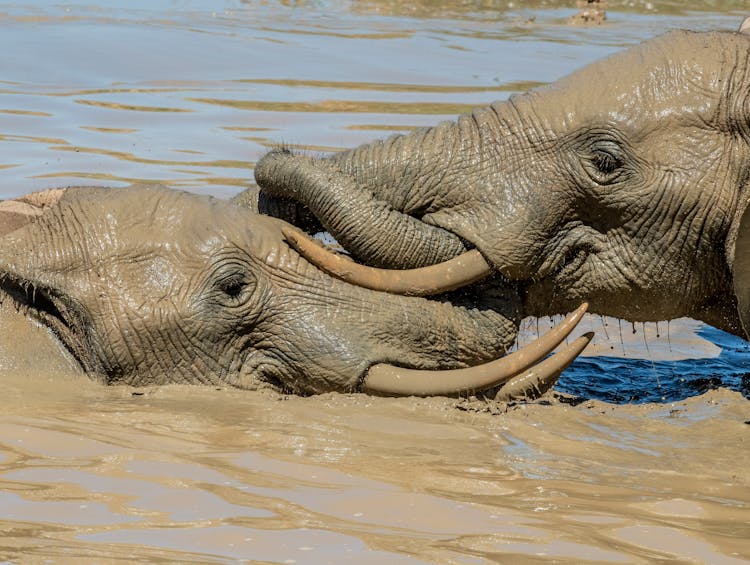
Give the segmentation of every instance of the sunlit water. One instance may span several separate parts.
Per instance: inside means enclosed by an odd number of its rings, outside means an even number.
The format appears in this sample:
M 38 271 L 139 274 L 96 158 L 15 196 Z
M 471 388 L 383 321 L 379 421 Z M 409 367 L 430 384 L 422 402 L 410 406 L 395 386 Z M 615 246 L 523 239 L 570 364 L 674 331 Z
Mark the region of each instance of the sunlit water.
M 682 561 L 721 563 L 750 561 L 750 421 L 747 344 L 713 329 L 689 323 L 630 325 L 594 317 L 589 321 L 601 341 L 594 357 L 580 359 L 557 388 L 580 396 L 622 403 L 552 401 L 500 410 L 476 403 L 331 395 L 307 399 L 195 387 L 148 389 L 108 388 L 60 374 L 3 374 L 4 409 L 0 419 L 0 557 L 15 562 L 123 563 L 127 562 L 468 563 L 567 561 L 626 562 Z M 0 4 L 0 199 L 55 186 L 90 184 L 122 186 L 136 180 L 159 181 L 182 189 L 228 197 L 251 185 L 253 162 L 276 143 L 324 153 L 445 119 L 473 107 L 551 81 L 591 61 L 672 28 L 734 29 L 742 19 L 744 2 L 609 2 L 609 20 L 601 27 L 566 26 L 574 2 L 405 2 L 384 0 L 353 2 L 99 2 L 89 5 L 46 2 Z M 526 335 L 536 335 L 536 322 L 529 322 Z

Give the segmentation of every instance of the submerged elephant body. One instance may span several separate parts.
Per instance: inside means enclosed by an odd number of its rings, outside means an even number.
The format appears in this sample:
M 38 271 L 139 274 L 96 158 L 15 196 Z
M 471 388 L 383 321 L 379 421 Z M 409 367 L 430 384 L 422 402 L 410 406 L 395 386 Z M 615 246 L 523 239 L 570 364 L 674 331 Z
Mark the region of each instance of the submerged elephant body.
M 281 201 L 298 202 L 297 218 L 316 218 L 302 227 L 327 230 L 360 261 L 380 268 L 409 269 L 449 260 L 474 247 L 494 272 L 484 285 L 516 288 L 522 298 L 524 315 L 546 315 L 566 312 L 585 299 L 596 312 L 641 322 L 690 316 L 744 337 L 733 286 L 750 286 L 750 281 L 736 279 L 734 270 L 735 240 L 749 230 L 740 221 L 749 199 L 750 167 L 750 37 L 742 33 L 675 31 L 595 63 L 551 85 L 476 110 L 456 120 L 316 160 L 277 149 L 264 157 L 255 169 L 263 206 L 269 211 L 288 210 L 275 204 Z

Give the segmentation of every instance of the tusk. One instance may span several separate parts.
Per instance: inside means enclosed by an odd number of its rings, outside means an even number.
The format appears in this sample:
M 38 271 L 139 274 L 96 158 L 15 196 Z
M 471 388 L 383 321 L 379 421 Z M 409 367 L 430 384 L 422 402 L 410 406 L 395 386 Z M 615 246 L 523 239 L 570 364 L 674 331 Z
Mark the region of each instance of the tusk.
M 529 400 L 534 400 L 541 397 L 555 385 L 560 375 L 577 357 L 589 343 L 593 337 L 593 332 L 587 332 L 564 348 L 520 375 L 514 377 L 501 387 L 494 400 L 506 402 Z
M 471 250 L 445 262 L 427 267 L 403 270 L 382 269 L 361 265 L 327 250 L 299 231 L 284 227 L 282 231 L 288 243 L 299 253 L 312 264 L 333 276 L 352 284 L 369 289 L 403 295 L 418 296 L 434 295 L 450 291 L 478 281 L 489 275 L 493 270 L 478 250 Z
M 479 391 L 501 385 L 538 362 L 562 342 L 573 330 L 580 321 L 588 306 L 585 302 L 550 331 L 516 352 L 499 359 L 478 366 L 461 369 L 436 371 L 409 369 L 386 364 L 376 364 L 370 368 L 363 382 L 363 391 L 379 394 L 395 396 L 414 396 L 455 395 Z

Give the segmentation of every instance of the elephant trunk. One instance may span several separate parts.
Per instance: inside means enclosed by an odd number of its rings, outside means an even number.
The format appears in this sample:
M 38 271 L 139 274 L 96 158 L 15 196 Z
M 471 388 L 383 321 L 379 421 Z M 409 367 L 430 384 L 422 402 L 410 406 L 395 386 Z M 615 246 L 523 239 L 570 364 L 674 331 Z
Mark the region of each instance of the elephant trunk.
M 514 121 L 515 115 L 526 110 L 516 101 L 507 101 L 477 109 L 453 122 L 372 143 L 322 159 L 295 155 L 283 150 L 273 151 L 260 160 L 255 171 L 256 179 L 263 193 L 296 201 L 307 208 L 353 257 L 370 266 L 402 270 L 415 270 L 448 262 L 471 253 L 476 275 L 448 281 L 424 289 L 401 284 L 362 285 L 389 292 L 422 295 L 449 290 L 475 281 L 495 271 L 509 281 L 524 281 L 535 276 L 544 257 L 539 234 L 558 225 L 559 215 L 538 204 L 553 190 L 556 179 L 543 179 L 533 166 L 524 167 L 522 176 L 517 172 L 522 165 L 520 147 L 531 142 Z M 349 268 L 331 270 L 305 252 L 308 259 L 332 274 L 361 285 L 361 276 L 355 280 L 348 276 Z M 528 177 L 551 189 L 534 191 Z M 422 272 L 414 272 L 414 277 L 423 277 Z
M 449 231 L 423 221 L 423 215 L 429 212 L 434 196 L 439 190 L 442 169 L 450 168 L 454 149 L 448 140 L 456 138 L 454 130 L 463 124 L 445 123 L 436 127 L 370 144 L 320 160 L 298 156 L 283 150 L 273 151 L 260 160 L 255 169 L 255 178 L 263 193 L 275 198 L 287 198 L 302 203 L 342 245 L 355 256 L 374 266 L 390 268 L 417 268 L 449 260 L 467 249 L 464 240 Z

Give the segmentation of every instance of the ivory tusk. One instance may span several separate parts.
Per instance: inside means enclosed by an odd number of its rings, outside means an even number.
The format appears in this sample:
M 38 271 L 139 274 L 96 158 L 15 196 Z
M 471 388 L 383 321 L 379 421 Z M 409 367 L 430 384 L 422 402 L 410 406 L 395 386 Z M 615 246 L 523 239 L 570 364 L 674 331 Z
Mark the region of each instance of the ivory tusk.
M 495 396 L 495 400 L 507 402 L 526 400 L 533 400 L 541 397 L 555 385 L 560 375 L 577 357 L 589 343 L 593 337 L 593 332 L 587 332 L 562 349 L 543 361 L 519 375 L 514 377 L 501 387 Z
M 507 356 L 478 366 L 461 369 L 447 370 L 422 370 L 402 368 L 386 364 L 376 364 L 369 369 L 362 386 L 364 391 L 377 394 L 395 396 L 415 396 L 454 395 L 475 392 L 501 385 L 538 362 L 562 342 L 573 330 L 580 321 L 588 306 L 585 302 L 550 331 L 526 346 Z
M 299 253 L 312 264 L 335 277 L 357 286 L 401 295 L 420 296 L 434 295 L 454 290 L 478 281 L 489 275 L 493 270 L 478 250 L 471 250 L 445 262 L 427 267 L 403 270 L 382 269 L 361 265 L 329 251 L 298 231 L 285 227 L 281 229 L 288 243 Z

